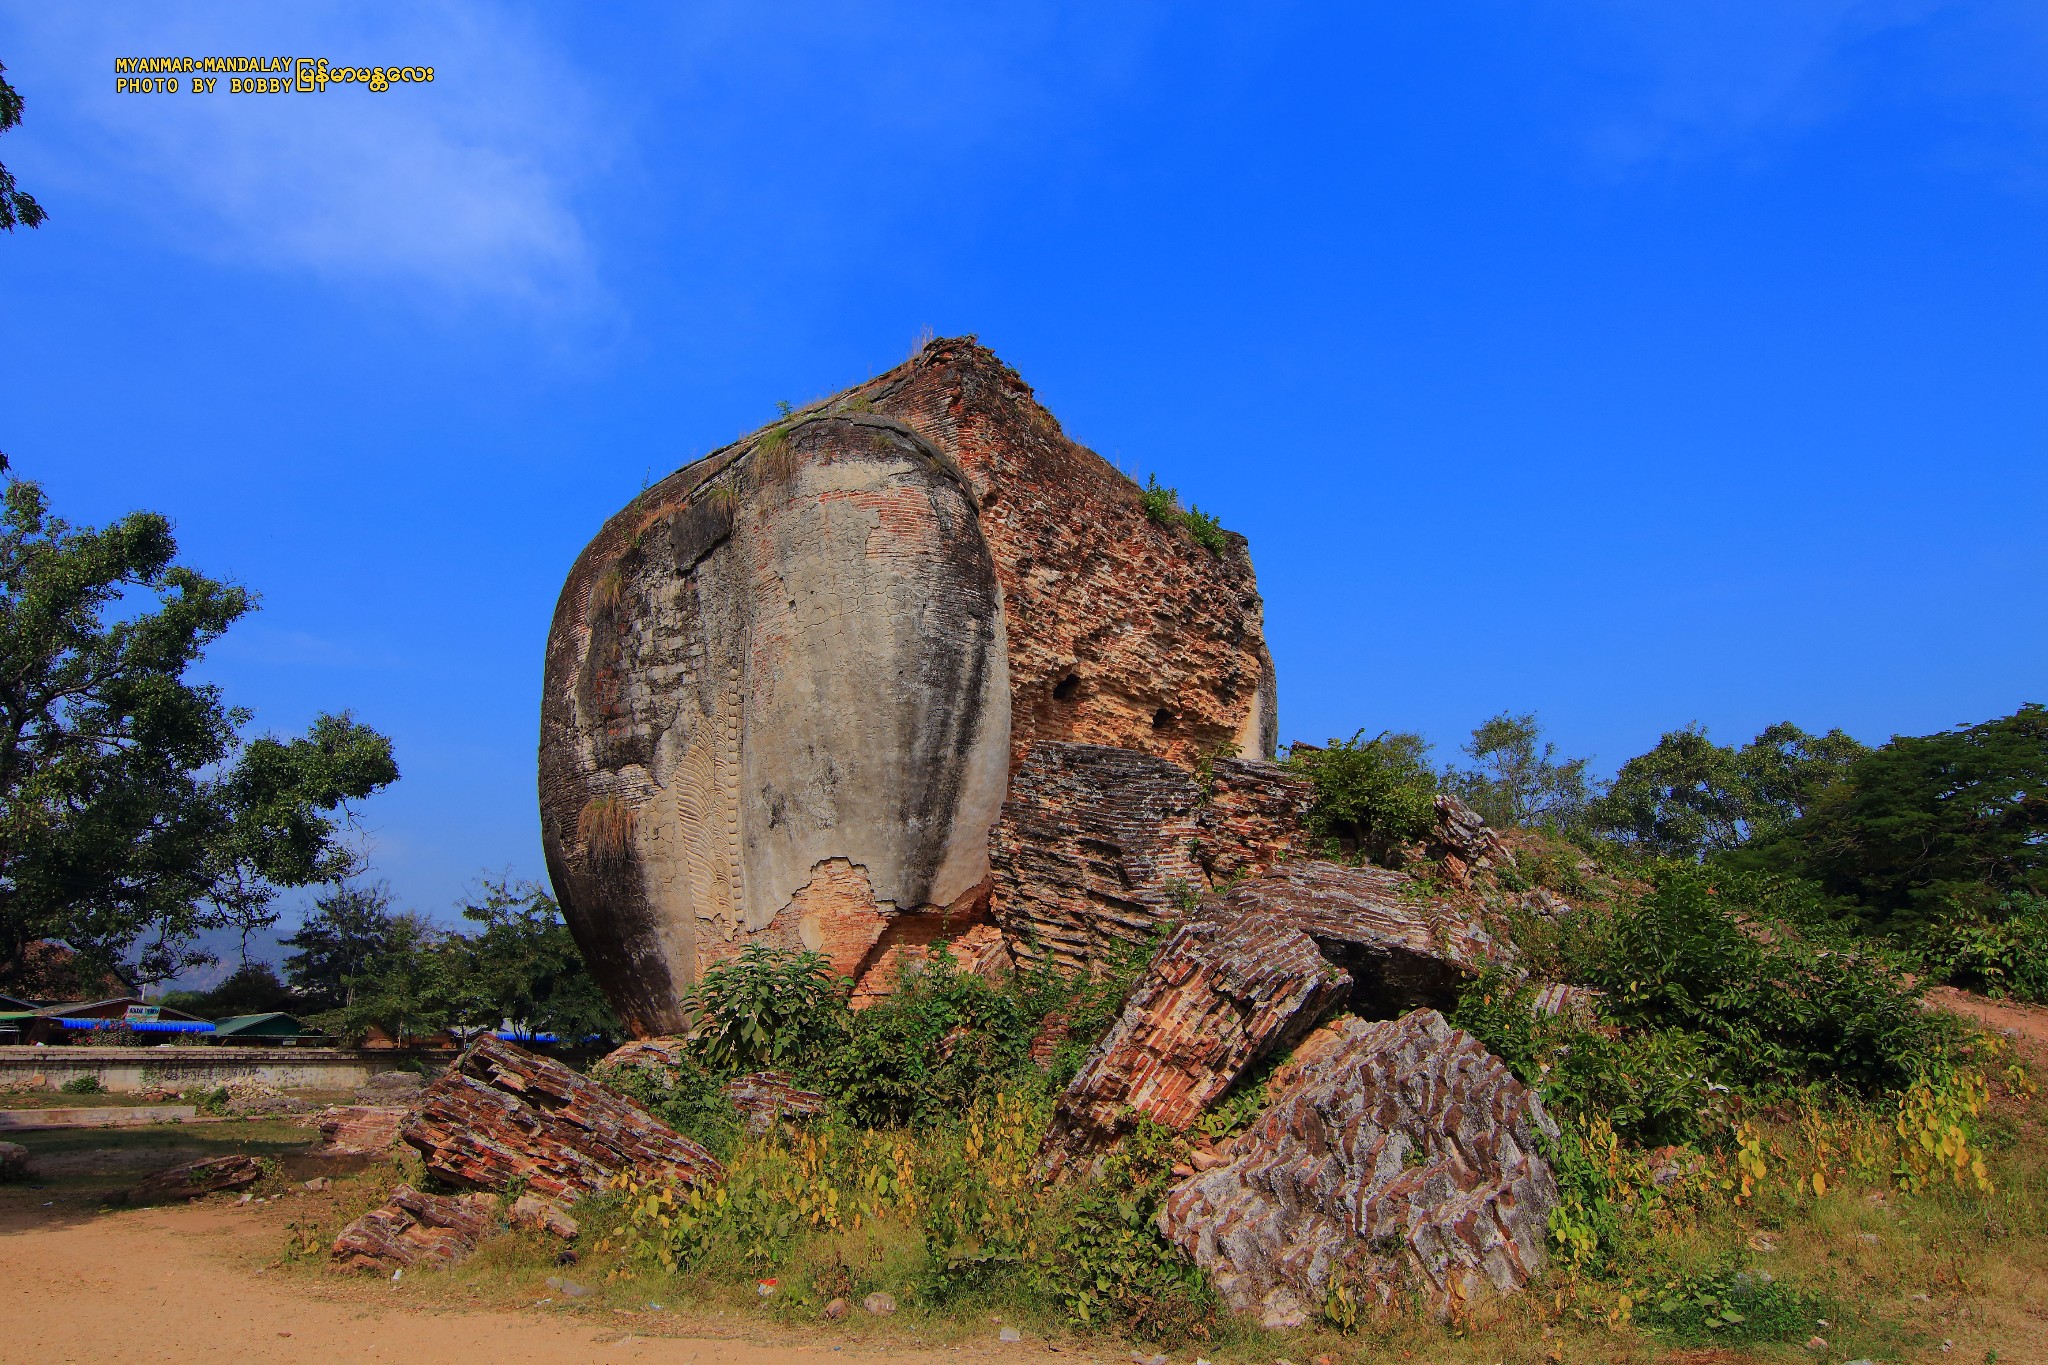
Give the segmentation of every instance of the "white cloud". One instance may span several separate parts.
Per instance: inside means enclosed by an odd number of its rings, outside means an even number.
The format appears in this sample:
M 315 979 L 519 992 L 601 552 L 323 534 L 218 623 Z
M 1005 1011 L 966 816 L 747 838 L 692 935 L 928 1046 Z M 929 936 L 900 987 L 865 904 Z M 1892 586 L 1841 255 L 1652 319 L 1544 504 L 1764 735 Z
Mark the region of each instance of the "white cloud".
M 1597 122 L 1591 140 L 1597 158 L 1621 165 L 1746 149 L 1769 137 L 1819 128 L 1858 108 L 1903 101 L 1972 110 L 1972 133 L 2003 124 L 2017 144 L 2039 157 L 2048 123 L 2043 65 L 2048 62 L 2048 14 L 2033 0 L 1964 4 L 1949 0 L 1698 0 L 1680 4 L 1592 0 L 1573 23 L 1583 37 L 1590 70 L 1620 93 Z
M 581 81 L 535 33 L 495 11 L 428 5 L 383 6 L 228 4 L 164 7 L 134 3 L 61 8 L 37 4 L 12 10 L 11 76 L 30 96 L 40 184 L 70 187 L 144 218 L 152 230 L 199 253 L 352 282 L 426 287 L 444 297 L 489 297 L 557 307 L 587 304 L 597 291 L 589 238 L 574 206 L 580 180 L 605 158 Z M 224 76 L 211 96 L 117 94 L 113 64 L 116 56 L 320 55 L 339 65 L 434 65 L 436 81 L 377 93 L 355 85 L 316 94 L 234 95 Z M 9 148 L 26 169 L 31 146 Z

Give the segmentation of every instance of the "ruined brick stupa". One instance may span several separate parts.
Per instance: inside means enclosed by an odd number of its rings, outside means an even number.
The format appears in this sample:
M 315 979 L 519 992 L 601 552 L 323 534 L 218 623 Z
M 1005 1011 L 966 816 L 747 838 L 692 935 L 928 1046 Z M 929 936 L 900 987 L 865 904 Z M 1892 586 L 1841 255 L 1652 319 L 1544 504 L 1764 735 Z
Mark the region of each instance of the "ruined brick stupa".
M 1150 519 L 1131 480 L 1068 438 L 1015 373 L 972 340 L 937 340 L 901 366 L 681 468 L 615 514 L 577 559 L 556 608 L 546 652 L 539 781 L 546 859 L 561 906 L 598 979 L 630 1027 L 642 1036 L 681 1028 L 680 993 L 749 940 L 815 948 L 872 993 L 898 957 L 944 935 L 984 957 L 1050 955 L 1083 966 L 1100 945 L 1138 935 L 1187 886 L 1256 855 L 1258 809 L 1301 799 L 1276 770 L 1256 761 L 1274 752 L 1275 684 L 1251 562 L 1241 536 L 1207 549 L 1181 525 Z M 1196 770 L 1235 786 L 1212 802 L 1194 784 Z

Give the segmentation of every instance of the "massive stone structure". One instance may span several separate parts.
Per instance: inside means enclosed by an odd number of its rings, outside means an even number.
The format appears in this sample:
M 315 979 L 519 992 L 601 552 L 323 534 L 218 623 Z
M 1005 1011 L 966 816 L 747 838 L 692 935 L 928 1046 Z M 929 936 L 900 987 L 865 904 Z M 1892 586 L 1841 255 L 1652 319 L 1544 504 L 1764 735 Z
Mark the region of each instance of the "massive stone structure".
M 715 452 L 655 484 L 608 522 L 577 560 L 558 603 L 547 646 L 540 753 L 541 822 L 551 878 L 577 939 L 623 1018 L 643 1036 L 682 1027 L 678 996 L 710 966 L 752 940 L 816 948 L 858 980 L 942 933 L 992 935 L 991 914 L 1017 928 L 1012 947 L 1036 934 L 1032 916 L 1000 902 L 1020 889 L 991 876 L 991 844 L 1016 774 L 1039 771 L 1041 746 L 1113 748 L 1186 775 L 1229 751 L 1257 760 L 1274 752 L 1275 685 L 1248 548 L 1235 536 L 1218 552 L 1147 516 L 1131 480 L 1067 437 L 1018 376 L 972 340 L 939 340 L 898 368 Z M 1157 880 L 1123 898 L 1150 918 L 1167 900 Z M 1012 846 L 997 857 L 1007 867 L 1031 860 Z M 1069 933 L 1077 944 L 1124 935 Z M 1043 783 L 1029 797 L 1048 814 Z

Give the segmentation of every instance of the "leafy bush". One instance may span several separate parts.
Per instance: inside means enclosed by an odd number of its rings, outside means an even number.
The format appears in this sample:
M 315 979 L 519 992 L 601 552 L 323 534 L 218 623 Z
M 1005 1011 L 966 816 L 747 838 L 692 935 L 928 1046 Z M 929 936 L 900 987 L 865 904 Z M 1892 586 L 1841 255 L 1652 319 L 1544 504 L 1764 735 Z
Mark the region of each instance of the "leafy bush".
M 199 1097 L 196 1103 L 196 1109 L 199 1114 L 216 1117 L 229 1115 L 232 1094 L 226 1086 L 218 1086 L 208 1090 Z
M 705 1064 L 715 1073 L 765 1068 L 789 1069 L 815 1060 L 845 1037 L 847 984 L 830 976 L 829 963 L 821 954 L 778 949 L 759 944 L 747 944 L 736 957 L 713 966 L 685 1000 Z
M 1967 918 L 1930 930 L 1923 953 L 1931 971 L 1948 983 L 2001 998 L 2007 996 L 2034 1003 L 2048 1003 L 2048 896 L 2018 894 L 2008 897 L 1989 915 Z
M 1057 1090 L 1070 1083 L 1088 1053 L 1118 1017 L 1133 987 L 1170 931 L 1171 925 L 1161 925 L 1145 938 L 1113 947 L 1094 975 L 1061 973 L 1047 955 L 1031 971 L 1015 974 L 1006 985 L 1028 1021 L 1043 1021 L 1055 1016 L 1064 1022 L 1066 1035 L 1046 1065 L 1048 1085 Z
M 1191 504 L 1182 519 L 1182 524 L 1196 544 L 1216 554 L 1223 552 L 1228 546 L 1228 535 L 1217 518 Z
M 982 978 L 960 972 L 943 945 L 922 964 L 904 963 L 892 994 L 849 1017 L 841 1044 L 819 1059 L 814 1077 L 848 1119 L 867 1126 L 922 1125 L 959 1117 L 976 1100 L 1028 1068 L 1031 1027 L 1017 994 L 997 989 Z
M 1598 1116 L 1628 1140 L 1648 1145 L 1696 1142 L 1724 1119 L 1713 1058 L 1697 1036 L 1679 1029 L 1620 1032 L 1590 1027 L 1570 1019 L 1534 1013 L 1534 988 L 1494 968 L 1473 983 L 1461 997 L 1452 1021 L 1478 1038 L 1564 1118 Z
M 1315 799 L 1306 823 L 1313 838 L 1338 852 L 1362 852 L 1382 863 L 1398 859 L 1400 847 L 1425 837 L 1434 827 L 1437 780 L 1426 761 L 1427 745 L 1418 735 L 1384 732 L 1369 741 L 1361 730 L 1348 740 L 1333 739 L 1322 749 L 1297 744 L 1289 754 L 1288 765 L 1306 774 L 1315 786 Z
M 1638 1321 L 1651 1330 L 1684 1344 L 1736 1344 L 1801 1341 L 1812 1334 L 1818 1321 L 1835 1315 L 1827 1300 L 1798 1291 L 1776 1280 L 1768 1270 L 1744 1268 L 1732 1262 L 1705 1274 L 1671 1275 L 1649 1288 L 1638 1312 Z
M 96 1094 L 103 1093 L 104 1088 L 97 1075 L 83 1074 L 65 1081 L 58 1087 L 60 1092 L 70 1094 Z
M 1141 505 L 1148 518 L 1158 525 L 1170 527 L 1178 525 L 1180 514 L 1177 491 L 1160 485 L 1155 475 L 1149 475 L 1145 488 L 1140 493 Z
M 1048 1259 L 1038 1269 L 1044 1288 L 1078 1326 L 1125 1330 L 1144 1337 L 1173 1341 L 1206 1337 L 1221 1307 L 1205 1275 L 1161 1236 L 1154 1220 L 1184 1146 L 1177 1134 L 1147 1120 L 1140 1120 L 1121 1148 L 1105 1160 L 1099 1176 L 1078 1196 L 1058 1230 Z
M 1744 873 L 1714 877 L 1686 865 L 1667 865 L 1655 872 L 1653 892 L 1623 901 L 1607 918 L 1586 917 L 1584 932 L 1567 952 L 1573 980 L 1606 992 L 1603 1007 L 1618 1025 L 1641 1030 L 1679 1029 L 1693 1036 L 1718 1069 L 1737 1082 L 1757 1086 L 1839 1085 L 1865 1093 L 1900 1089 L 1942 1051 L 1950 1026 L 1920 1009 L 1919 992 L 1893 957 L 1876 946 L 1808 936 L 1820 929 L 1812 888 L 1770 876 Z
M 1220 553 L 1228 547 L 1228 535 L 1217 518 L 1192 505 L 1182 510 L 1176 489 L 1159 485 L 1156 475 L 1150 475 L 1144 489 L 1140 490 L 1140 504 L 1149 520 L 1160 526 L 1184 529 L 1195 543 L 1215 553 Z
M 593 1079 L 634 1100 L 677 1131 L 700 1143 L 723 1161 L 732 1154 L 743 1128 L 743 1119 L 722 1088 L 726 1077 L 714 1074 L 688 1056 L 678 1066 L 662 1068 L 638 1065 L 600 1067 L 593 1070 Z

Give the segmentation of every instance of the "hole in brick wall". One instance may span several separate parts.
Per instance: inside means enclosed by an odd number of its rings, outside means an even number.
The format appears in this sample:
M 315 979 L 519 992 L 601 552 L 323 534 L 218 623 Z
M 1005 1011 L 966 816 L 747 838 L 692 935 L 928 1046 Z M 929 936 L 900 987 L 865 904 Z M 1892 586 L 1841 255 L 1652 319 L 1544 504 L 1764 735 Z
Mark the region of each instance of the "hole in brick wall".
M 1073 699 L 1080 689 L 1080 678 L 1074 674 L 1069 674 L 1054 686 L 1053 693 L 1055 699 L 1065 701 Z
M 1162 708 L 1154 712 L 1151 723 L 1153 729 L 1162 729 L 1170 727 L 1174 718 L 1168 709 Z

